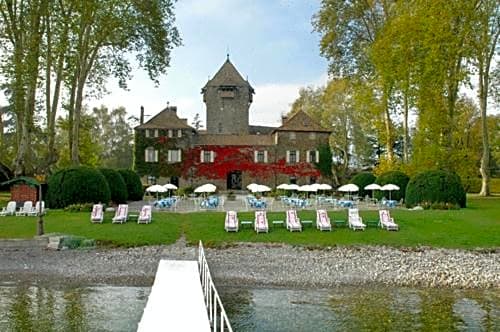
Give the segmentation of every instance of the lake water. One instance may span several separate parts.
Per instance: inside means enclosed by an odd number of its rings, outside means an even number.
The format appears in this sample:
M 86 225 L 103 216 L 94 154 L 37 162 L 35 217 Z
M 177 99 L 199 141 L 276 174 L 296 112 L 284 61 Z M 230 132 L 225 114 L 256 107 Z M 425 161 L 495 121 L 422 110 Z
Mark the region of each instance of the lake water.
M 500 331 L 500 290 L 483 290 L 479 291 L 370 287 L 341 287 L 325 290 L 303 290 L 275 288 L 240 288 L 218 287 L 234 331 Z M 3 284 L 0 288 L 0 331 L 135 331 L 150 291 L 150 287 L 118 287 L 104 286 L 82 287 L 45 287 L 29 285 Z

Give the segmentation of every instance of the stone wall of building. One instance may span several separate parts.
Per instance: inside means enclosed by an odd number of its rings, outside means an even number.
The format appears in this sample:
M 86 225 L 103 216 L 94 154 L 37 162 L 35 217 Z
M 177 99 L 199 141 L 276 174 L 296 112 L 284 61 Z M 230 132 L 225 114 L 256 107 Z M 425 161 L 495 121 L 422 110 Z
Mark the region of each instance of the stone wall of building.
M 251 92 L 249 88 L 243 86 L 233 87 L 235 90 L 222 90 L 223 87 L 210 86 L 206 88 L 204 96 L 204 101 L 206 105 L 207 117 L 207 132 L 215 134 L 236 134 L 234 135 L 248 134 L 249 130 L 249 109 L 251 97 Z

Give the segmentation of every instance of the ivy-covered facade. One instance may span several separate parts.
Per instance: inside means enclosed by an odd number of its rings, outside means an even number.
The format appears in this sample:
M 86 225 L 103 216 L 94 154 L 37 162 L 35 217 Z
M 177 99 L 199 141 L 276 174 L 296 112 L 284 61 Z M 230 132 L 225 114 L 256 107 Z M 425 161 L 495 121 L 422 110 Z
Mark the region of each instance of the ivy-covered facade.
M 249 82 L 243 79 L 228 58 L 214 77 L 203 87 L 202 91 L 207 113 L 207 130 L 197 130 L 187 124 L 187 120 L 178 117 L 176 106 L 169 106 L 148 121 L 144 123 L 141 109 L 141 124 L 135 128 L 135 154 L 134 163 L 136 171 L 143 177 L 144 182 L 163 184 L 169 182 L 181 187 L 194 186 L 208 182 L 214 183 L 221 190 L 236 190 L 244 188 L 251 183 L 267 184 L 272 187 L 280 183 L 290 183 L 307 184 L 321 181 L 321 174 L 316 166 L 319 161 L 319 147 L 328 144 L 330 131 L 323 128 L 304 112 L 300 111 L 284 119 L 280 127 L 253 126 L 249 124 L 249 110 L 253 97 L 254 91 Z

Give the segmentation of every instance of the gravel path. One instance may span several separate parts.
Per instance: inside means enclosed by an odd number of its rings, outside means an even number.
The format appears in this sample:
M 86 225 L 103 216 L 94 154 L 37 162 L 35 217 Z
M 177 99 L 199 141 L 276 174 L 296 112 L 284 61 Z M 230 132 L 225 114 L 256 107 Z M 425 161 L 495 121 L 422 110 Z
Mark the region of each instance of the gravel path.
M 336 247 L 317 249 L 284 245 L 250 244 L 245 243 L 218 249 L 206 249 L 206 254 L 215 282 L 227 285 L 303 287 L 323 288 L 335 285 L 350 284 L 367 284 L 374 283 L 407 286 L 478 288 L 500 288 L 500 250 L 488 251 L 468 251 L 441 249 L 401 249 L 365 246 L 355 247 Z M 167 246 L 155 246 L 124 249 L 105 249 L 53 251 L 38 247 L 24 247 L 0 246 L 0 280 L 4 282 L 15 281 L 24 281 L 46 283 L 135 285 L 151 286 L 159 259 L 196 259 L 197 248 L 187 246 L 182 238 L 177 243 Z

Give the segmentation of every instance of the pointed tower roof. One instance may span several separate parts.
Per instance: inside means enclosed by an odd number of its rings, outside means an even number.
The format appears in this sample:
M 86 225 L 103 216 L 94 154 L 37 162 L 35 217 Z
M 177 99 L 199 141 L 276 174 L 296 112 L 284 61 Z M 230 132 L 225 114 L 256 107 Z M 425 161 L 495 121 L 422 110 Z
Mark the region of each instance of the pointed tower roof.
M 229 59 L 229 56 L 227 56 L 227 59 L 212 79 L 209 80 L 204 87 L 203 90 L 211 86 L 246 86 L 250 88 L 253 93 L 254 90 L 248 81 L 244 79 L 234 66 Z
M 326 129 L 320 125 L 317 121 L 312 118 L 303 110 L 300 110 L 284 120 L 282 126 L 278 127 L 274 131 L 296 131 L 317 132 L 331 132 L 331 130 Z

